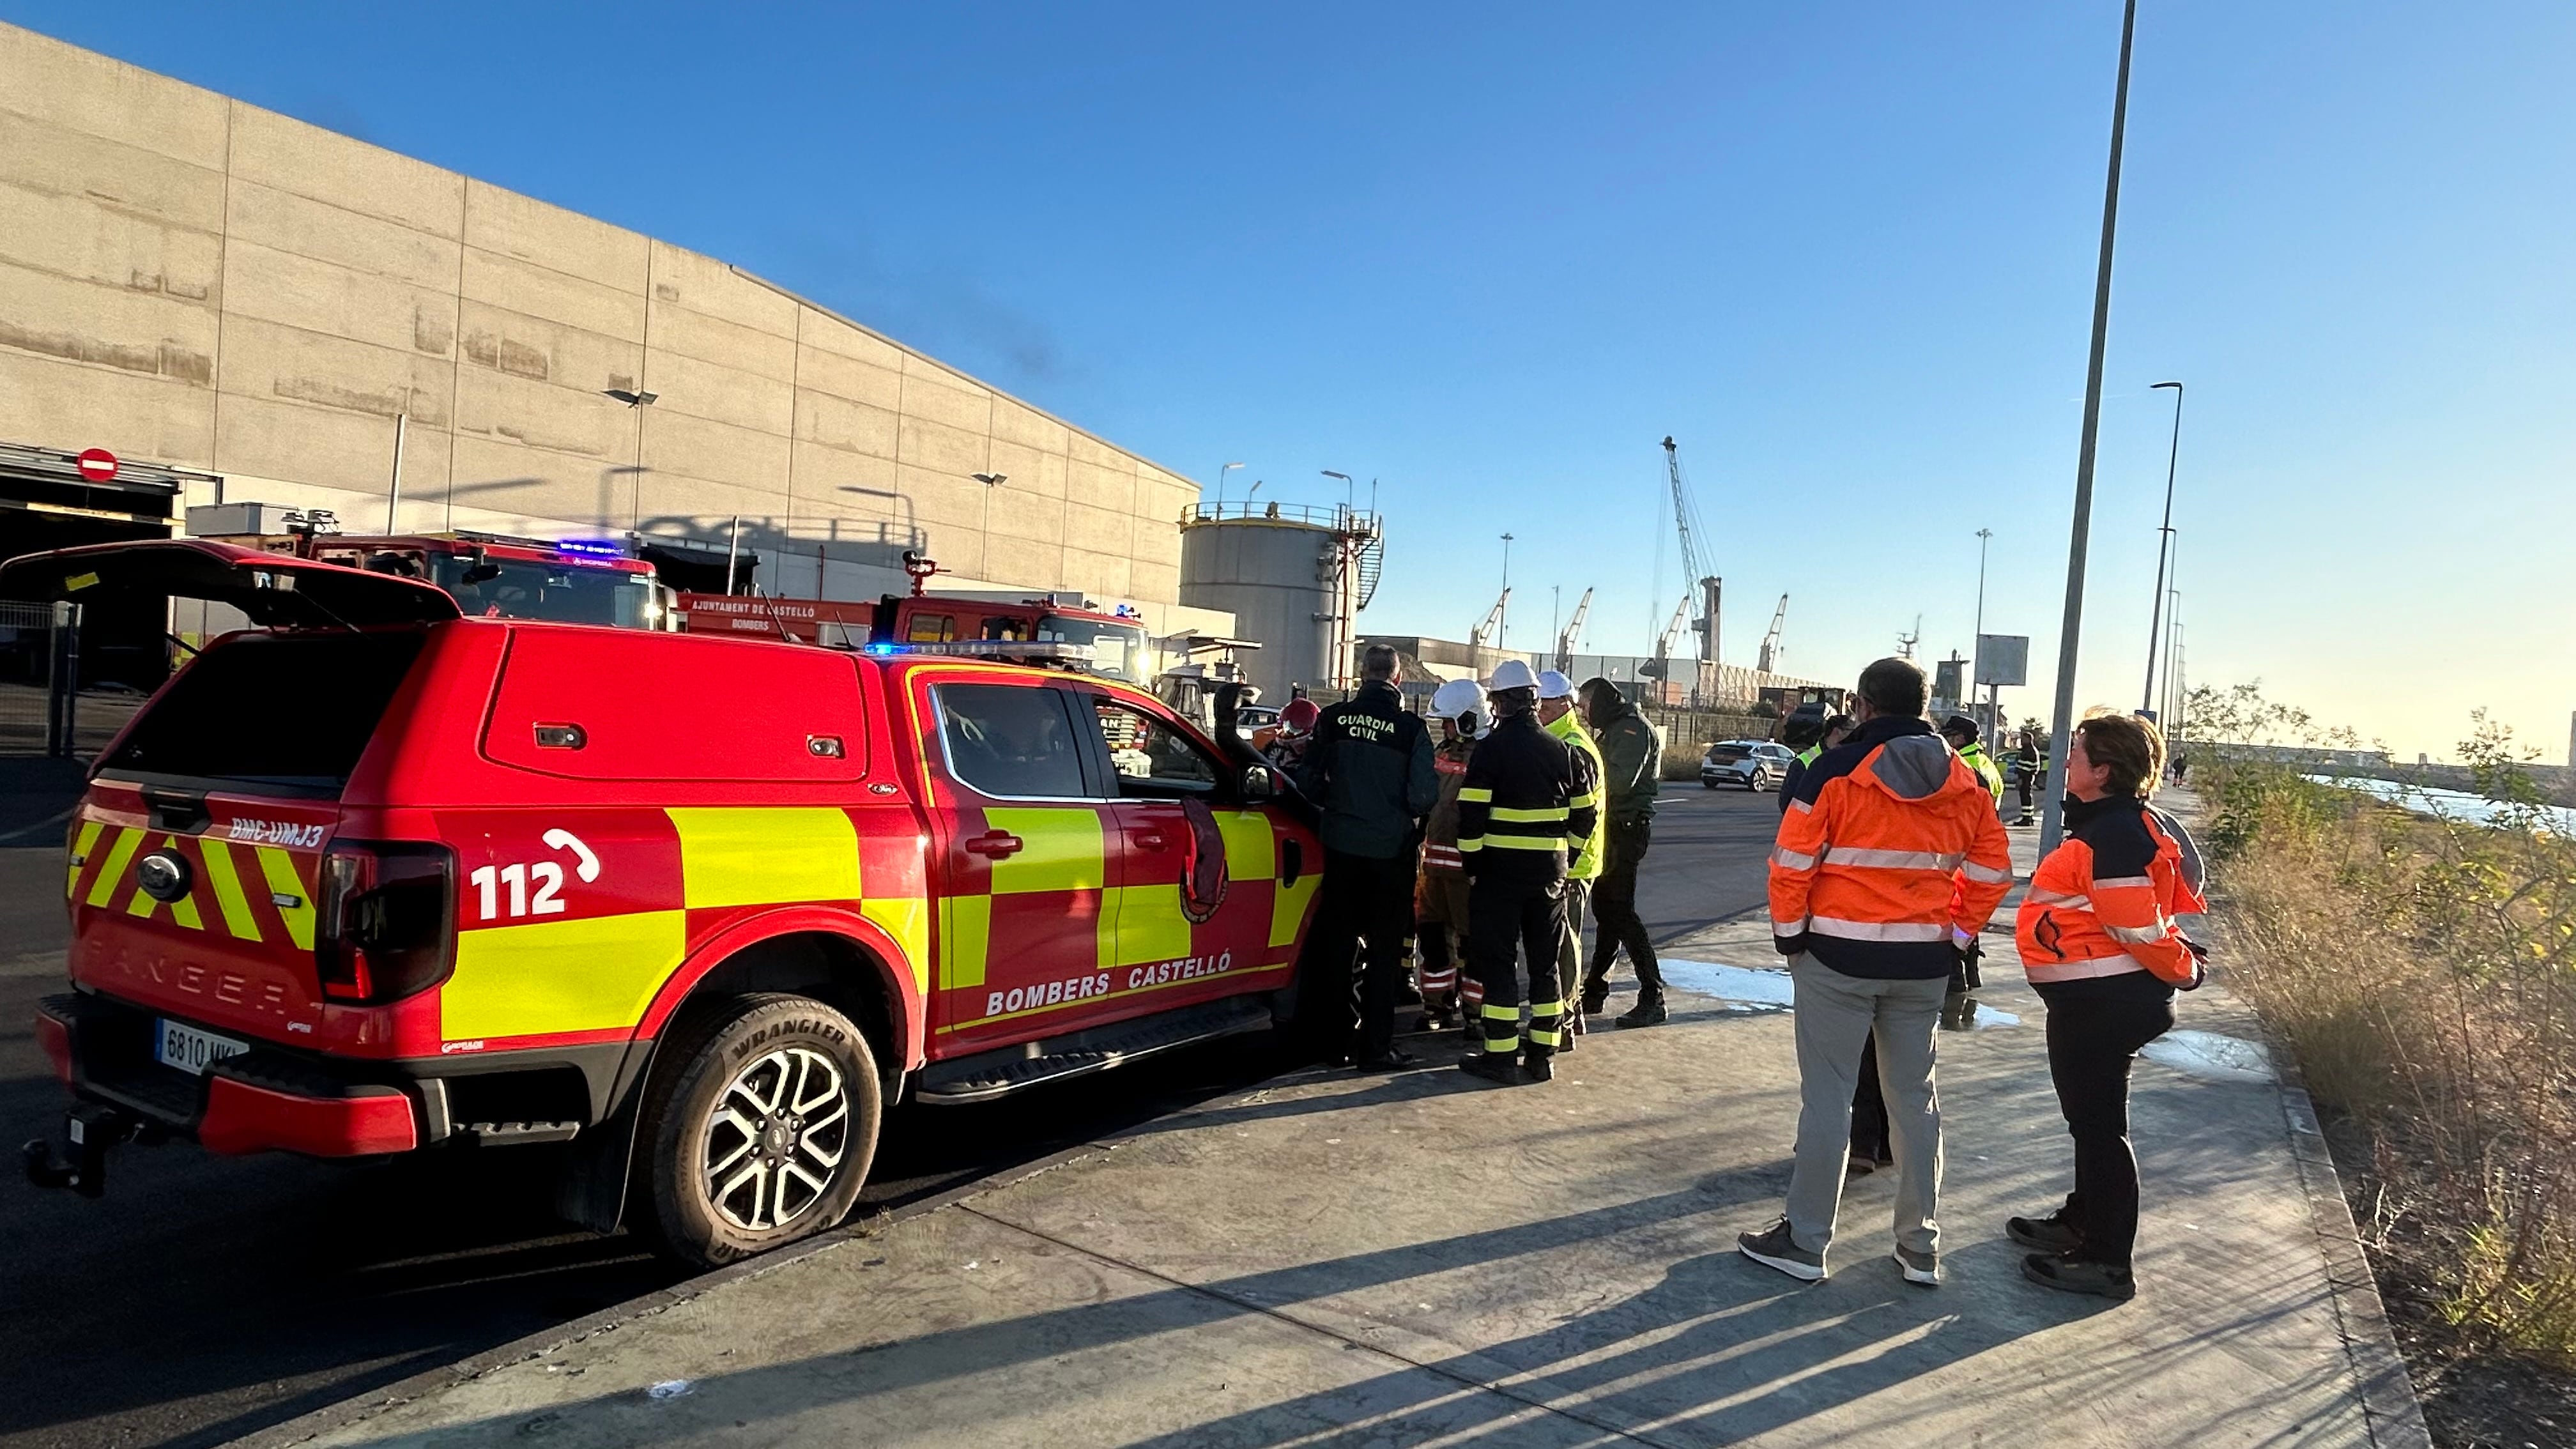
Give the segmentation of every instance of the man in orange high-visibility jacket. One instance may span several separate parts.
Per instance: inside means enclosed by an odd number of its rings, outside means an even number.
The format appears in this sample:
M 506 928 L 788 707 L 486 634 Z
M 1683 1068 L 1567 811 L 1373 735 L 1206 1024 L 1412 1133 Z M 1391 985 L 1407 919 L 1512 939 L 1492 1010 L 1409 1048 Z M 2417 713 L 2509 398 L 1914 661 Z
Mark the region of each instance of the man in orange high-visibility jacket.
M 1780 825 L 1769 870 L 1775 948 L 1791 959 L 1802 1102 L 1794 1166 L 1784 1217 L 1772 1229 L 1738 1239 L 1744 1255 L 1803 1280 L 1823 1278 L 1843 1183 L 1859 1057 L 1872 1034 L 1896 1148 L 1895 1257 L 1908 1282 L 1939 1283 L 1937 1202 L 1941 1165 L 1940 1119 L 1933 1081 L 1934 1034 L 1957 952 L 1975 939 L 2012 884 L 2008 839 L 1984 783 L 1922 719 L 1927 693 L 1924 672 L 1907 659 L 1875 661 L 1860 675 L 1856 730 L 1802 775 Z

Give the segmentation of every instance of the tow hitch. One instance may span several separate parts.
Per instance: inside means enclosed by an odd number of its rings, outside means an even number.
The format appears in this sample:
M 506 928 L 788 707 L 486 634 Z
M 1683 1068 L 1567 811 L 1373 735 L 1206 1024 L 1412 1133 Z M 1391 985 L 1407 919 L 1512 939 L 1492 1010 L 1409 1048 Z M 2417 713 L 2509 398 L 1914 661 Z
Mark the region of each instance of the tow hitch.
M 38 1187 L 68 1188 L 92 1200 L 104 1196 L 107 1151 L 111 1146 L 141 1137 L 143 1124 L 117 1109 L 87 1101 L 70 1107 L 65 1118 L 65 1144 L 59 1154 L 55 1143 L 39 1138 L 28 1141 L 21 1150 L 28 1180 Z

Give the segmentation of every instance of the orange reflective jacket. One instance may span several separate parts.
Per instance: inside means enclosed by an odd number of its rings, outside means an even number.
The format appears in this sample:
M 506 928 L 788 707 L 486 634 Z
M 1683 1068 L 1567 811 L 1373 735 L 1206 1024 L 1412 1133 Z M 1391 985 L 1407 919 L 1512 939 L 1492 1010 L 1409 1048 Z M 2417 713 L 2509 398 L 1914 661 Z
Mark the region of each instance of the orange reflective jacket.
M 1770 864 L 1769 893 L 1776 943 L 1784 950 L 1803 950 L 1847 975 L 1883 978 L 1932 978 L 1950 974 L 1953 938 L 1974 939 L 2012 885 L 2008 838 L 1981 778 L 1920 720 L 1873 719 L 1802 773 L 1782 816 Z
M 2067 839 L 2040 864 L 2016 918 L 2017 945 L 2029 978 L 2039 984 L 2147 971 L 2177 986 L 2193 982 L 2197 966 L 2173 918 L 2205 909 L 2196 877 L 2174 830 L 2141 800 L 2108 798 L 2094 802 L 2069 801 L 2065 813 Z

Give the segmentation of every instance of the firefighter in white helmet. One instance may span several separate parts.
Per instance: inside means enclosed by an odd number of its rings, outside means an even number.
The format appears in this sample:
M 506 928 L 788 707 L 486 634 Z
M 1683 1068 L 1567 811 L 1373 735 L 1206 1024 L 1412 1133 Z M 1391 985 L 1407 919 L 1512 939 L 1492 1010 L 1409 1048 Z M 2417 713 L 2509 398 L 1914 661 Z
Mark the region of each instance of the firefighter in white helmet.
M 1425 1029 L 1444 1029 L 1456 1024 L 1460 1008 L 1459 973 L 1468 922 L 1468 884 L 1458 846 L 1458 800 L 1485 708 L 1484 690 L 1471 678 L 1445 682 L 1434 693 L 1430 710 L 1438 735 L 1433 757 L 1439 784 L 1438 800 L 1426 820 L 1421 875 L 1417 891 L 1418 987 L 1423 1000 Z
M 1484 1050 L 1461 1061 L 1462 1070 L 1498 1084 L 1549 1080 L 1562 1033 L 1565 1006 L 1556 967 L 1562 930 L 1568 853 L 1590 839 L 1597 816 L 1598 777 L 1589 757 L 1543 729 L 1537 714 L 1539 681 L 1525 661 L 1505 660 L 1488 683 L 1496 723 L 1470 759 L 1459 797 L 1458 849 L 1470 881 L 1469 965 L 1485 991 L 1479 1012 Z M 1529 966 L 1529 1026 L 1524 1046 L 1516 955 L 1525 950 Z

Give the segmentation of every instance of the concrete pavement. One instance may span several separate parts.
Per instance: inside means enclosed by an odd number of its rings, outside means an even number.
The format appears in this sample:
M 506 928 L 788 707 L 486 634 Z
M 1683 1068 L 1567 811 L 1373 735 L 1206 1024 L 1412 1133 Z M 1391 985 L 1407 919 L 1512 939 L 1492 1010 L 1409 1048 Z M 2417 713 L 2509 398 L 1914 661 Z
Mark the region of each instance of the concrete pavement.
M 2332 1211 L 2303 1187 L 2298 1105 L 2266 1071 L 2250 1017 L 2216 987 L 2184 999 L 2185 1038 L 2137 1074 L 2136 1130 L 2147 1190 L 2138 1300 L 2124 1306 L 2054 1294 L 2022 1282 L 2003 1217 L 2045 1208 L 2065 1189 L 2069 1155 L 2042 1059 L 2042 1012 L 1996 932 L 1977 1013 L 1940 1039 L 1948 1139 L 1943 1288 L 1909 1287 L 1887 1260 L 1890 1182 L 1864 1177 L 1848 1191 L 1830 1280 L 1805 1287 L 1739 1257 L 1733 1236 L 1776 1215 L 1795 1121 L 1793 1047 L 1763 922 L 1711 926 L 1671 949 L 1686 995 L 1665 1029 L 1594 1035 L 1547 1087 L 1488 1089 L 1444 1068 L 1383 1077 L 1307 1071 L 1160 1121 L 1046 1171 L 779 1263 L 714 1275 L 694 1293 L 408 1398 L 284 1426 L 263 1442 L 456 1445 L 538 1436 L 559 1444 L 1244 1445 L 1580 1444 L 2397 1445 L 2424 1443 L 2358 1284 L 2339 1284 Z

